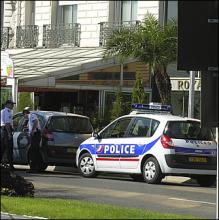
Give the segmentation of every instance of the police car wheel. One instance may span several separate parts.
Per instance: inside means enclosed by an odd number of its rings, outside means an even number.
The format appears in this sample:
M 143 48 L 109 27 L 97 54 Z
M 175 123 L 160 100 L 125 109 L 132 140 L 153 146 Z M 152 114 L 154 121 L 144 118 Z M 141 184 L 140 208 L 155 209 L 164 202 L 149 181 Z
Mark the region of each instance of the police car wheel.
M 94 162 L 91 155 L 88 153 L 86 153 L 82 155 L 79 160 L 79 166 L 80 174 L 81 172 L 82 176 L 87 177 L 95 177 L 96 175 L 95 167 L 94 166 Z
M 157 184 L 161 182 L 162 178 L 162 173 L 159 165 L 157 161 L 154 157 L 151 157 L 147 159 L 144 164 L 143 169 L 143 176 L 146 183 L 153 184 Z

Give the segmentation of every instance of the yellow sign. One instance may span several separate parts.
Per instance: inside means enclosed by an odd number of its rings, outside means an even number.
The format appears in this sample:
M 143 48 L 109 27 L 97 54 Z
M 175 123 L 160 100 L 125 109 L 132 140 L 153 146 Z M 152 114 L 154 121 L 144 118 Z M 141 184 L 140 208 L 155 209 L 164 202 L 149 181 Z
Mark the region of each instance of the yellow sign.
M 13 62 L 11 58 L 10 58 L 8 53 L 6 52 L 1 52 L 1 77 L 6 77 L 13 78 L 14 76 L 14 71 Z
M 7 68 L 7 75 L 8 77 L 12 77 L 13 75 L 12 70 L 13 72 L 12 67 L 13 69 L 12 65 L 8 65 Z

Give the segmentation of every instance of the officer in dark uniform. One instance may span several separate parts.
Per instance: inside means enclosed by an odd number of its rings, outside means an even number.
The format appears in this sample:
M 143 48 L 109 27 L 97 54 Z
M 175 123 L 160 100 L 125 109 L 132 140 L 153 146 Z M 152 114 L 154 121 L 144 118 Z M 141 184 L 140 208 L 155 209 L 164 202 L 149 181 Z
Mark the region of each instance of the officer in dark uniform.
M 5 152 L 7 153 L 7 159 L 11 170 L 14 170 L 13 163 L 13 139 L 12 130 L 13 132 L 12 123 L 12 119 L 13 115 L 12 110 L 14 106 L 15 102 L 14 102 L 11 100 L 7 100 L 5 104 L 4 110 L 3 108 L 1 111 L 1 163 Z
M 30 107 L 26 107 L 25 109 L 24 107 L 23 113 L 25 118 L 28 119 L 28 128 L 30 135 L 31 139 L 30 154 L 30 170 L 29 172 L 33 173 L 39 171 L 39 163 L 40 153 L 39 149 L 41 138 L 41 132 L 39 120 L 37 116 L 37 115 L 32 112 L 30 112 Z

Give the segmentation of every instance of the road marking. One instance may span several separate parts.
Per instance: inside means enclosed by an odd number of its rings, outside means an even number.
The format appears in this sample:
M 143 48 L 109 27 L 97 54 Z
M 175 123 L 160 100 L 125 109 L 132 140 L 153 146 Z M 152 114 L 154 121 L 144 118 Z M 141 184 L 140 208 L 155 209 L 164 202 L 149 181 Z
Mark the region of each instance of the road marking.
M 13 216 L 21 216 L 29 218 L 33 218 L 36 219 L 34 218 L 39 219 L 49 219 L 47 218 L 36 216 L 31 216 L 19 214 L 13 214 L 5 212 L 2 212 L 1 210 L 1 214 L 3 214 L 11 216 L 13 219 Z
M 216 205 L 216 203 L 207 202 L 203 201 L 192 200 L 177 198 L 168 198 L 172 200 L 186 201 L 198 203 L 210 204 L 211 205 Z

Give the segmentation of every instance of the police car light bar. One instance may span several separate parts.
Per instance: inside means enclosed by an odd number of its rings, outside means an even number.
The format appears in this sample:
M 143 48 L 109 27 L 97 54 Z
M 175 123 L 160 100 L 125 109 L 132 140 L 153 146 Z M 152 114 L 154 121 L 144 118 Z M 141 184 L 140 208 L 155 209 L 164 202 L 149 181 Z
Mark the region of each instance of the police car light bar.
M 172 109 L 171 105 L 163 105 L 160 103 L 155 103 L 143 104 L 135 103 L 137 104 L 132 104 L 132 109 L 138 110 L 155 111 L 163 112 L 167 112 L 171 113 Z

